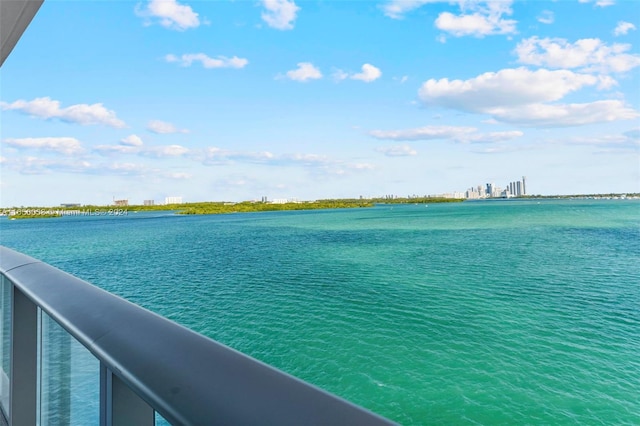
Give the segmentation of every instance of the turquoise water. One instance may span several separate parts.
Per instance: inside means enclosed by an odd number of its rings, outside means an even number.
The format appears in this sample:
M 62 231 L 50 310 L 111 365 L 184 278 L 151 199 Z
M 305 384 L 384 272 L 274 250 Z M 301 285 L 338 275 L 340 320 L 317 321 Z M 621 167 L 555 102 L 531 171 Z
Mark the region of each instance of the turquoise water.
M 220 216 L 180 216 L 164 213 L 131 213 L 127 216 L 0 221 L 2 244 L 34 256 L 235 348 L 403 424 L 640 424 L 640 202 L 636 200 L 545 200 L 469 202 L 450 204 L 380 206 L 370 209 L 236 214 Z

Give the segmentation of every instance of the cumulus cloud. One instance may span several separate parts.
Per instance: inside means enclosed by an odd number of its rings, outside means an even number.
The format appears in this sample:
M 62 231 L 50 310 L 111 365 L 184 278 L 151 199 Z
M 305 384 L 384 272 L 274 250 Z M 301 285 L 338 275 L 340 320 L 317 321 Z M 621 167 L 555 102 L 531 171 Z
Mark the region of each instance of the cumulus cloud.
M 19 149 L 27 149 L 51 151 L 66 155 L 72 155 L 77 154 L 83 151 L 80 141 L 71 137 L 43 137 L 41 138 L 11 138 L 3 139 L 3 144 Z
M 145 24 L 149 26 L 152 20 L 157 20 L 159 24 L 166 28 L 181 31 L 191 28 L 197 28 L 200 24 L 199 13 L 195 13 L 190 6 L 178 3 L 176 0 L 150 0 L 145 7 L 137 6 L 135 10 L 137 15 L 146 19 Z
M 190 132 L 186 129 L 179 129 L 171 123 L 158 120 L 151 120 L 147 125 L 148 130 L 154 133 L 161 134 L 184 133 Z
M 310 62 L 300 62 L 297 69 L 291 70 L 286 73 L 286 77 L 292 80 L 296 81 L 305 82 L 309 80 L 317 79 L 321 79 L 322 75 L 321 71 Z
M 548 10 L 544 10 L 538 15 L 537 20 L 542 23 L 545 24 L 552 24 L 554 21 L 554 14 L 553 12 Z
M 134 154 L 139 155 L 144 157 L 155 158 L 180 157 L 193 152 L 184 146 L 178 145 L 147 146 L 143 146 L 141 139 L 135 135 L 130 136 L 121 140 L 119 145 L 98 145 L 92 149 L 100 155 L 108 156 Z
M 361 66 L 361 72 L 357 73 L 351 73 L 351 74 L 339 69 L 335 71 L 332 75 L 335 81 L 339 81 L 347 79 L 360 80 L 368 83 L 372 82 L 381 77 L 382 73 L 380 69 L 370 64 L 367 63 Z
M 135 154 L 140 152 L 143 148 L 143 141 L 138 135 L 132 134 L 120 140 L 119 145 L 100 145 L 93 147 L 93 150 L 99 154 L 108 156 L 118 154 Z
M 596 85 L 599 81 L 597 77 L 586 74 L 581 74 L 566 70 L 552 70 L 541 69 L 534 71 L 521 67 L 514 69 L 504 69 L 497 72 L 487 72 L 469 80 L 430 79 L 423 84 L 419 91 L 419 97 L 425 104 L 443 106 L 473 112 L 485 112 L 494 107 L 524 105 L 539 102 L 557 101 L 566 95 L 583 87 Z
M 596 38 L 578 40 L 574 43 L 570 43 L 566 39 L 554 38 L 539 38 L 535 36 L 524 40 L 517 45 L 515 52 L 520 63 L 555 68 L 579 68 L 585 71 L 595 71 L 605 73 L 613 72 L 619 73 L 628 71 L 640 65 L 640 55 L 626 53 L 632 45 L 616 43 L 610 46 Z
M 492 13 L 490 14 L 478 13 L 455 15 L 448 12 L 442 12 L 435 21 L 436 28 L 449 33 L 456 37 L 467 36 L 483 37 L 487 35 L 502 34 L 511 34 L 516 32 L 516 27 L 517 21 L 509 19 L 503 19 L 500 14 Z
M 101 103 L 91 104 L 77 104 L 64 108 L 60 108 L 60 102 L 47 97 L 37 98 L 30 101 L 18 100 L 12 103 L 0 102 L 0 108 L 3 110 L 14 110 L 35 117 L 45 119 L 58 119 L 66 122 L 86 125 L 101 124 L 116 128 L 121 128 L 126 127 L 125 123 L 116 117 L 116 112 L 106 109 Z
M 376 151 L 380 152 L 387 156 L 393 157 L 412 156 L 417 155 L 417 151 L 410 146 L 406 144 L 397 145 L 386 147 L 377 147 Z
M 435 21 L 435 26 L 439 29 L 457 37 L 469 35 L 479 37 L 496 34 L 511 34 L 516 32 L 517 21 L 503 17 L 512 14 L 511 4 L 513 0 L 482 0 L 472 1 L 460 0 L 456 1 L 448 0 L 390 0 L 382 8 L 386 16 L 395 19 L 400 19 L 407 13 L 430 3 L 456 3 L 460 9 L 460 14 L 445 12 L 440 13 Z M 446 38 L 440 37 L 439 41 L 444 42 Z
M 178 56 L 171 54 L 165 55 L 165 62 L 178 63 L 184 67 L 189 67 L 195 62 L 200 62 L 204 68 L 210 69 L 215 68 L 244 68 L 248 63 L 247 59 L 234 56 L 230 58 L 223 56 L 219 56 L 215 58 L 212 58 L 203 53 L 196 53 L 192 54 L 184 54 L 178 57 Z
M 376 80 L 381 77 L 382 73 L 380 69 L 370 64 L 366 63 L 361 68 L 362 71 L 351 76 L 352 79 L 357 80 L 363 81 L 368 83 Z
M 142 139 L 138 136 L 134 134 L 132 134 L 120 140 L 120 142 L 122 145 L 138 147 L 143 145 L 143 143 Z
M 262 3 L 265 10 L 261 16 L 263 20 L 270 27 L 281 30 L 288 30 L 293 29 L 293 22 L 295 21 L 297 13 L 300 9 L 295 3 L 294 1 L 284 0 L 263 0 Z
M 629 31 L 634 30 L 636 30 L 636 26 L 634 24 L 627 22 L 623 21 L 619 21 L 616 27 L 613 32 L 614 36 L 626 35 Z
M 531 71 L 525 68 L 502 70 L 496 73 L 486 73 L 468 80 L 431 79 L 424 83 L 419 91 L 419 96 L 425 105 L 436 105 L 471 112 L 488 114 L 498 121 L 530 126 L 553 127 L 582 125 L 599 122 L 632 119 L 638 116 L 638 112 L 624 105 L 621 101 L 609 100 L 578 104 L 549 104 L 549 102 L 558 101 L 568 94 L 586 86 L 600 86 L 611 82 L 591 75 L 575 73 L 568 70 L 551 70 L 542 69 Z

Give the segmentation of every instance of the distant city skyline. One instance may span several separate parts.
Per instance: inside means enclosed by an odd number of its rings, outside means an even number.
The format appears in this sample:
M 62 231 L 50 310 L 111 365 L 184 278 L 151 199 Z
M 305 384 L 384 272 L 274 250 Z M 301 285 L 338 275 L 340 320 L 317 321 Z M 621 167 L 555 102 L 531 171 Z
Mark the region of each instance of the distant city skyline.
M 63 202 L 105 205 L 116 199 L 160 204 L 168 197 L 181 197 L 185 202 L 214 200 L 311 199 L 374 197 L 384 194 L 443 194 L 493 182 L 513 195 L 524 173 L 527 194 L 547 195 L 640 192 L 640 18 L 637 2 L 609 0 L 539 1 L 392 0 L 347 2 L 264 0 L 254 2 L 169 0 L 102 2 L 71 2 L 46 0 L 1 69 L 2 89 L 0 96 L 0 207 L 27 205 L 58 205 Z

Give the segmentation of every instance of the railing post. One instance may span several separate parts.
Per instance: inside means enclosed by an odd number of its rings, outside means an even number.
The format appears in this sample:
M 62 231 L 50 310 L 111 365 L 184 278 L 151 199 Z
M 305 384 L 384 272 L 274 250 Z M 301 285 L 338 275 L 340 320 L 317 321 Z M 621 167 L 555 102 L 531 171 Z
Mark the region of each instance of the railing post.
M 104 400 L 106 404 L 106 426 L 154 426 L 155 422 L 155 416 L 153 408 L 144 401 L 113 373 L 106 367 L 106 394 Z
M 100 417 L 100 426 L 111 426 L 112 423 L 111 418 L 111 379 L 111 373 L 101 360 L 100 365 L 100 387 L 99 391 L 100 393 L 99 397 Z
M 13 285 L 12 333 L 11 360 L 11 397 L 10 424 L 17 426 L 35 426 L 36 422 L 37 405 L 36 401 L 37 395 L 36 391 L 37 387 L 37 306 L 26 297 L 17 287 Z

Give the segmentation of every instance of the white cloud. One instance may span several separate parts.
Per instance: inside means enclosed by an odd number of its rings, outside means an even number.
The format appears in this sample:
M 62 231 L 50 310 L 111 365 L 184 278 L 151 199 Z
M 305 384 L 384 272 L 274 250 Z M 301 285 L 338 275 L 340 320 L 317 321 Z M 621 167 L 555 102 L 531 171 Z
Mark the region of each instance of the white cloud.
M 435 22 L 437 28 L 458 37 L 472 35 L 472 36 L 481 37 L 488 35 L 499 34 L 511 34 L 516 32 L 516 25 L 517 21 L 504 19 L 494 15 L 486 15 L 479 13 L 457 15 L 447 12 L 443 12 L 438 17 Z
M 471 127 L 443 126 L 427 126 L 425 127 L 410 129 L 385 131 L 381 130 L 374 130 L 369 132 L 369 135 L 377 139 L 381 139 L 403 141 L 430 140 L 443 139 L 458 139 L 464 135 L 468 135 L 475 132 L 478 129 Z
M 477 128 L 472 127 L 452 126 L 428 126 L 419 128 L 386 131 L 376 130 L 369 132 L 369 135 L 377 139 L 393 140 L 400 141 L 435 140 L 449 140 L 461 143 L 492 143 L 508 141 L 523 136 L 523 132 L 519 131 L 504 131 L 485 133 L 480 133 Z
M 545 24 L 552 24 L 554 21 L 554 14 L 553 12 L 548 10 L 544 10 L 538 15 L 537 20 L 542 23 Z
M 430 79 L 423 84 L 419 91 L 419 97 L 427 105 L 438 105 L 473 112 L 485 112 L 492 107 L 525 105 L 530 103 L 554 101 L 560 99 L 569 93 L 578 90 L 584 86 L 595 85 L 599 82 L 597 77 L 586 74 L 579 74 L 566 70 L 556 70 L 552 71 L 544 69 L 533 71 L 522 67 L 514 69 L 504 69 L 497 72 L 488 72 L 468 80 Z
M 458 141 L 465 143 L 486 143 L 490 144 L 509 141 L 521 137 L 525 134 L 521 131 L 499 131 L 497 132 L 481 133 L 469 135 L 467 138 L 463 137 Z
M 410 146 L 406 144 L 397 145 L 386 147 L 377 147 L 376 151 L 380 152 L 387 156 L 394 157 L 409 156 L 413 156 L 417 155 L 417 151 Z
M 223 56 L 219 56 L 215 58 L 212 58 L 203 53 L 197 53 L 193 54 L 184 54 L 179 57 L 170 53 L 164 57 L 167 62 L 179 62 L 181 66 L 187 67 L 192 65 L 193 62 L 200 62 L 204 68 L 210 69 L 213 68 L 243 68 L 248 64 L 248 60 L 244 58 L 240 58 L 236 56 L 230 58 Z
M 615 0 L 595 0 L 595 5 L 599 7 L 606 7 L 611 6 L 615 4 Z M 578 0 L 580 4 L 581 3 L 587 3 L 594 2 L 594 0 Z
M 314 79 L 322 79 L 322 74 L 319 69 L 309 62 L 300 62 L 297 69 L 291 70 L 286 73 L 286 77 L 292 80 L 297 81 L 303 82 Z
M 632 45 L 616 43 L 610 46 L 596 38 L 578 40 L 574 43 L 569 43 L 566 39 L 554 38 L 539 38 L 535 36 L 522 40 L 515 49 L 519 63 L 557 68 L 580 68 L 586 71 L 596 71 L 604 73 L 613 72 L 626 72 L 640 65 L 640 55 L 624 53 L 630 49 Z
M 382 7 L 385 15 L 391 18 L 396 19 L 401 19 L 406 13 L 416 9 L 426 4 L 431 3 L 435 3 L 446 2 L 449 0 L 391 0 Z
M 120 140 L 121 145 L 122 145 L 137 147 L 144 145 L 142 139 L 138 136 L 134 134 L 132 134 Z
M 488 114 L 498 121 L 530 126 L 553 127 L 582 125 L 592 123 L 631 119 L 638 116 L 638 112 L 624 105 L 621 101 L 609 100 L 578 104 L 561 104 L 551 105 L 546 102 L 558 101 L 568 94 L 586 86 L 609 86 L 613 80 L 565 70 L 550 71 L 545 69 L 531 71 L 525 68 L 503 69 L 496 73 L 486 73 L 474 78 L 466 80 L 431 79 L 424 83 L 419 92 L 419 96 L 426 105 L 436 105 L 471 112 Z
M 295 21 L 297 13 L 300 9 L 293 1 L 285 0 L 263 0 L 262 2 L 266 11 L 262 13 L 261 18 L 266 22 L 268 26 L 281 30 L 288 30 L 293 29 L 293 22 Z
M 286 154 L 279 157 L 278 161 L 288 163 L 299 163 L 304 165 L 311 166 L 325 165 L 331 163 L 331 161 L 328 157 L 324 155 L 312 154 L 303 154 L 297 153 L 295 154 Z
M 183 31 L 190 28 L 197 28 L 200 24 L 199 15 L 193 11 L 190 6 L 181 4 L 174 0 L 150 0 L 144 8 L 137 6 L 135 11 L 138 16 L 145 18 L 157 18 L 163 27 L 180 31 Z
M 631 30 L 636 30 L 636 26 L 634 24 L 627 22 L 623 21 L 619 21 L 616 27 L 612 33 L 616 36 L 625 35 Z
M 517 21 L 510 19 L 504 19 L 503 15 L 512 15 L 511 0 L 487 0 L 485 1 L 458 1 L 462 12 L 460 15 L 455 15 L 449 12 L 442 12 L 438 17 L 435 22 L 437 28 L 458 37 L 471 35 L 477 37 L 483 37 L 487 35 L 500 34 L 512 34 L 516 32 L 516 27 Z
M 145 156 L 158 158 L 171 157 L 177 157 L 182 156 L 190 152 L 189 149 L 180 145 L 169 145 L 167 146 L 160 146 L 150 147 L 140 152 L 140 154 Z
M 83 151 L 80 141 L 71 137 L 43 137 L 41 138 L 19 138 L 15 139 L 11 138 L 3 139 L 3 144 L 20 149 L 30 149 L 50 151 L 66 155 L 72 155 L 77 154 Z
M 362 66 L 362 72 L 351 75 L 351 79 L 363 81 L 368 83 L 376 80 L 381 77 L 382 73 L 380 69 L 370 64 L 367 63 Z
M 124 155 L 131 154 L 135 154 L 146 157 L 155 158 L 177 157 L 186 155 L 192 152 L 191 150 L 180 145 L 152 146 L 142 146 L 142 141 L 135 135 L 131 135 L 131 136 L 122 140 L 120 145 L 98 145 L 92 149 L 101 155 L 111 156 L 118 154 Z M 139 141 L 140 144 L 135 144 Z
M 93 147 L 94 151 L 101 155 L 106 155 L 108 156 L 118 154 L 134 154 L 138 153 L 142 150 L 143 142 L 139 136 L 132 134 L 120 140 L 119 145 L 100 145 Z
M 63 108 L 60 107 L 60 102 L 47 97 L 33 99 L 32 101 L 18 100 L 12 103 L 0 102 L 0 107 L 3 110 L 13 110 L 24 113 L 33 117 L 45 119 L 52 119 L 56 118 L 66 122 L 75 123 L 84 125 L 101 124 L 116 128 L 122 128 L 127 126 L 122 120 L 117 118 L 115 112 L 111 110 L 107 110 L 101 103 L 91 104 L 78 104 Z
M 510 19 L 506 19 L 502 16 L 512 14 L 511 4 L 513 0 L 402 0 L 391 0 L 382 7 L 386 16 L 395 19 L 400 19 L 408 12 L 430 3 L 456 3 L 459 7 L 461 12 L 458 16 L 450 12 L 441 12 L 435 21 L 435 26 L 439 29 L 458 37 L 469 35 L 479 37 L 496 34 L 511 34 L 516 32 L 517 21 Z M 437 40 L 443 43 L 447 40 L 441 35 Z
M 332 75 L 333 79 L 337 81 L 341 81 L 349 78 L 350 79 L 363 81 L 368 83 L 372 82 L 381 77 L 382 73 L 380 69 L 370 64 L 366 63 L 367 64 L 362 65 L 360 73 L 348 73 L 338 68 Z M 402 82 L 407 81 L 405 76 Z
M 636 119 L 640 117 L 640 112 L 626 106 L 623 102 L 616 100 L 603 100 L 589 103 L 578 103 L 554 105 L 538 103 L 510 108 L 497 107 L 487 111 L 500 121 L 527 126 L 540 127 L 557 127 L 576 126 L 602 122 Z
M 151 120 L 147 125 L 148 130 L 154 133 L 160 134 L 183 133 L 187 133 L 190 132 L 186 129 L 179 129 L 171 123 L 158 120 Z

